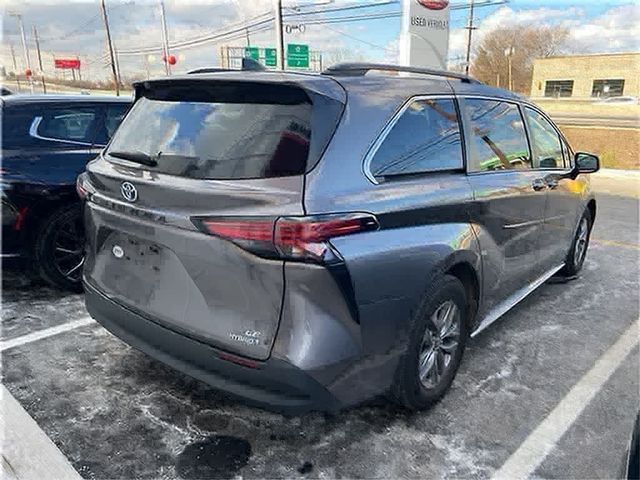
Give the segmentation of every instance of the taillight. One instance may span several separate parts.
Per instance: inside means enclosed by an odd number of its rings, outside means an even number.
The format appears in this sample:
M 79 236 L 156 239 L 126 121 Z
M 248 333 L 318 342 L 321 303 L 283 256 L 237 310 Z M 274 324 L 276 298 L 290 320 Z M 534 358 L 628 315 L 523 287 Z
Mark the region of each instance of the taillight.
M 22 230 L 23 227 L 25 222 L 26 216 L 30 208 L 26 207 L 21 207 L 19 210 L 17 215 L 15 219 L 14 226 L 13 225 L 14 230 L 18 231 Z
M 354 213 L 350 214 L 337 214 L 297 217 L 263 218 L 219 217 L 193 220 L 201 229 L 210 234 L 229 240 L 247 250 L 261 256 L 322 263 L 329 263 L 338 259 L 329 242 L 332 238 L 378 229 L 378 223 L 374 215 L 363 213 Z
M 86 177 L 86 173 L 82 173 L 77 177 L 76 184 L 76 189 L 77 193 L 81 200 L 85 200 L 92 192 L 92 190 L 89 185 Z

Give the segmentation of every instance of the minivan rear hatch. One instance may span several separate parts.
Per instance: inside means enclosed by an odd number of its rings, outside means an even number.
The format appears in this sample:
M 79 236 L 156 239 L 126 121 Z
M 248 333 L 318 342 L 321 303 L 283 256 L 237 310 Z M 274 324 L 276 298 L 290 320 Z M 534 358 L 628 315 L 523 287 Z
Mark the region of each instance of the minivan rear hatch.
M 331 138 L 344 109 L 345 93 L 333 79 L 290 74 L 266 73 L 216 73 L 144 82 L 136 84 L 136 101 L 103 155 L 88 165 L 86 174 L 79 179 L 79 189 L 87 194 L 86 222 L 88 239 L 85 280 L 113 300 L 155 322 L 226 351 L 261 360 L 268 357 L 278 328 L 284 288 L 284 262 L 280 258 L 253 253 L 202 228 L 207 218 L 219 222 L 253 219 L 260 225 L 273 223 L 281 216 L 303 215 L 304 176 L 319 160 Z

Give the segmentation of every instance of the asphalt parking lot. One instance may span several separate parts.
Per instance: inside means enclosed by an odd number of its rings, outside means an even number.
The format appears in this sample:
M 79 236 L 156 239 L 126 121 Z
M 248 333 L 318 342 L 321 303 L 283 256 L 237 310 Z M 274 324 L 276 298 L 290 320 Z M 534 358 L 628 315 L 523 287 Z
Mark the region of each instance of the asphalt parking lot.
M 640 401 L 638 336 L 640 251 L 638 198 L 601 194 L 595 230 L 583 274 L 573 282 L 546 284 L 480 336 L 470 342 L 459 375 L 444 400 L 428 411 L 408 415 L 379 401 L 332 416 L 316 413 L 290 418 L 252 408 L 227 399 L 204 384 L 176 372 L 134 350 L 88 319 L 82 298 L 35 285 L 18 273 L 4 273 L 1 337 L 3 384 L 84 478 L 292 478 L 395 478 L 490 477 L 495 474 L 513 474 L 525 462 L 533 477 L 558 478 L 611 478 L 618 473 Z M 41 339 L 32 334 L 65 325 L 76 327 Z M 629 356 L 616 356 L 620 338 L 631 344 Z M 573 415 L 576 422 L 555 422 Z

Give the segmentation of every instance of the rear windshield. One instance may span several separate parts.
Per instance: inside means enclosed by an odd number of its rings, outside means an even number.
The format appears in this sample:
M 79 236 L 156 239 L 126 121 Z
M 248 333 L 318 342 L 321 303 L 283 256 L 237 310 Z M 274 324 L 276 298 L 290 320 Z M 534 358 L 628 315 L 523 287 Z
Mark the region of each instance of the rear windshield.
M 237 179 L 277 177 L 303 174 L 319 158 L 335 128 L 342 106 L 336 102 L 322 101 L 325 119 L 321 121 L 309 95 L 300 88 L 283 85 L 225 84 L 215 88 L 202 89 L 201 85 L 188 87 L 178 86 L 146 91 L 137 101 L 114 136 L 108 152 L 142 152 L 158 162 L 151 170 L 173 175 L 202 179 Z M 108 159 L 116 163 L 124 161 L 114 156 Z

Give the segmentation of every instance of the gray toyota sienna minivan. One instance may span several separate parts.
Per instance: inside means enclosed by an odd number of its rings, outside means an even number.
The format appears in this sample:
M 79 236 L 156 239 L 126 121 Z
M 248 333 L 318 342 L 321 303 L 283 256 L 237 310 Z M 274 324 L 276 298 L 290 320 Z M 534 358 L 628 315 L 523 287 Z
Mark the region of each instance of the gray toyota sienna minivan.
M 136 83 L 134 105 L 109 145 L 78 179 L 78 190 L 85 199 L 87 250 L 84 274 L 87 309 L 105 328 L 135 347 L 185 373 L 254 404 L 292 413 L 313 409 L 334 411 L 384 393 L 409 409 L 425 408 L 440 398 L 454 380 L 468 337 L 481 331 L 554 274 L 575 275 L 583 264 L 597 207 L 585 175 L 600 168 L 597 156 L 574 152 L 560 131 L 539 108 L 522 98 L 455 73 L 375 64 L 340 64 L 320 74 L 269 72 L 222 72 L 193 74 Z

